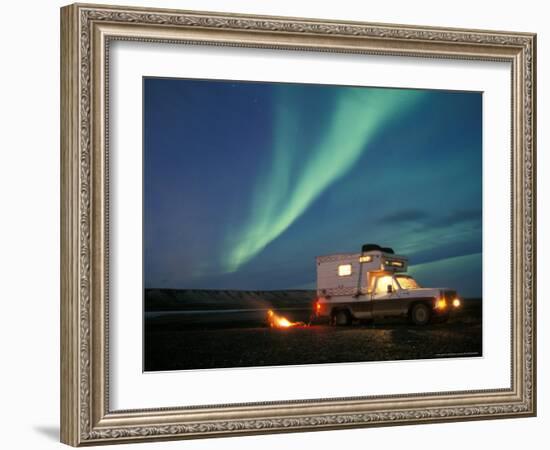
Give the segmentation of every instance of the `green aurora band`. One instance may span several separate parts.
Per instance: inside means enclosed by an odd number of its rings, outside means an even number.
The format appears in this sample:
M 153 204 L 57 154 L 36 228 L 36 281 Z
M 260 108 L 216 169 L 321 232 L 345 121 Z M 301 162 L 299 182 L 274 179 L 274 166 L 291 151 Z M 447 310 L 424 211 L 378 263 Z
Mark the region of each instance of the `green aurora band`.
M 333 111 L 315 146 L 307 152 L 300 151 L 297 135 L 303 122 L 300 112 L 300 98 L 290 92 L 288 86 L 280 85 L 277 89 L 273 132 L 274 140 L 272 157 L 266 174 L 258 177 L 249 211 L 248 219 L 241 228 L 230 232 L 226 242 L 227 246 L 226 257 L 222 264 L 225 272 L 234 272 L 251 260 L 292 225 L 329 186 L 342 177 L 354 166 L 375 136 L 392 121 L 411 110 L 425 94 L 422 90 L 375 88 L 341 87 L 337 90 Z M 306 161 L 298 161 L 305 155 Z

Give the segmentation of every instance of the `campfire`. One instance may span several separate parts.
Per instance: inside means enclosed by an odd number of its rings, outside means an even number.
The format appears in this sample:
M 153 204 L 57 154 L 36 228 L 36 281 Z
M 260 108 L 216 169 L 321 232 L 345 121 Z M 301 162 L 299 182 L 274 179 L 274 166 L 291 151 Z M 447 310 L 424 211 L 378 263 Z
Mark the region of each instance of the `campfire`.
M 279 328 L 302 327 L 307 325 L 303 322 L 293 322 L 289 320 L 285 317 L 277 314 L 272 310 L 268 310 L 267 315 L 267 321 L 270 327 L 275 328 Z

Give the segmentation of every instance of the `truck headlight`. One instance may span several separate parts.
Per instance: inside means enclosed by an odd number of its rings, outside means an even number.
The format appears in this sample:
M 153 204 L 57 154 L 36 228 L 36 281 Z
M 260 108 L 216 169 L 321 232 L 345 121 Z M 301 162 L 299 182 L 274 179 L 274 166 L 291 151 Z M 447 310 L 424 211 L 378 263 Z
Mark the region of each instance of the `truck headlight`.
M 461 306 L 461 302 L 459 298 L 455 298 L 452 302 L 453 307 L 457 308 Z

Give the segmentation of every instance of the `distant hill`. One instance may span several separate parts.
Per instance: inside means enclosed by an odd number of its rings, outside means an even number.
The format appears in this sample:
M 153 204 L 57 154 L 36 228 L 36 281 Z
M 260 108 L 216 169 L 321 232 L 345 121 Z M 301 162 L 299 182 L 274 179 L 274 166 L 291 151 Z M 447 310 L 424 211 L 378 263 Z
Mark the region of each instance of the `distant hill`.
M 178 311 L 208 309 L 242 309 L 265 308 L 309 308 L 316 295 L 315 290 L 292 290 L 258 291 L 221 290 L 177 289 L 145 289 L 144 297 L 145 311 Z

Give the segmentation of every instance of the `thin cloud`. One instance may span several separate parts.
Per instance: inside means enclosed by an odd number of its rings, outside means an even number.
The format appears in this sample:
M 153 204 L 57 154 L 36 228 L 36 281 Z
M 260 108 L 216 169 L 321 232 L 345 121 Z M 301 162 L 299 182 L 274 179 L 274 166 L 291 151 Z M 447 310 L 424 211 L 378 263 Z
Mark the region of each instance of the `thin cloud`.
M 439 218 L 433 218 L 435 219 L 428 224 L 433 227 L 445 227 L 450 225 L 467 223 L 468 222 L 481 222 L 482 217 L 482 213 L 481 209 L 477 208 L 473 208 L 471 209 L 460 209 L 453 212 L 443 217 Z
M 410 222 L 414 222 L 423 221 L 429 218 L 428 212 L 418 209 L 407 209 L 405 210 L 401 210 L 390 213 L 380 218 L 379 221 L 381 223 L 387 223 L 398 224 Z
M 380 223 L 395 225 L 400 225 L 409 223 L 414 224 L 419 224 L 424 228 L 442 228 L 459 224 L 481 222 L 482 216 L 482 211 L 478 208 L 473 208 L 469 209 L 459 209 L 443 216 L 433 215 L 422 209 L 405 209 L 391 212 L 382 217 L 377 221 Z

